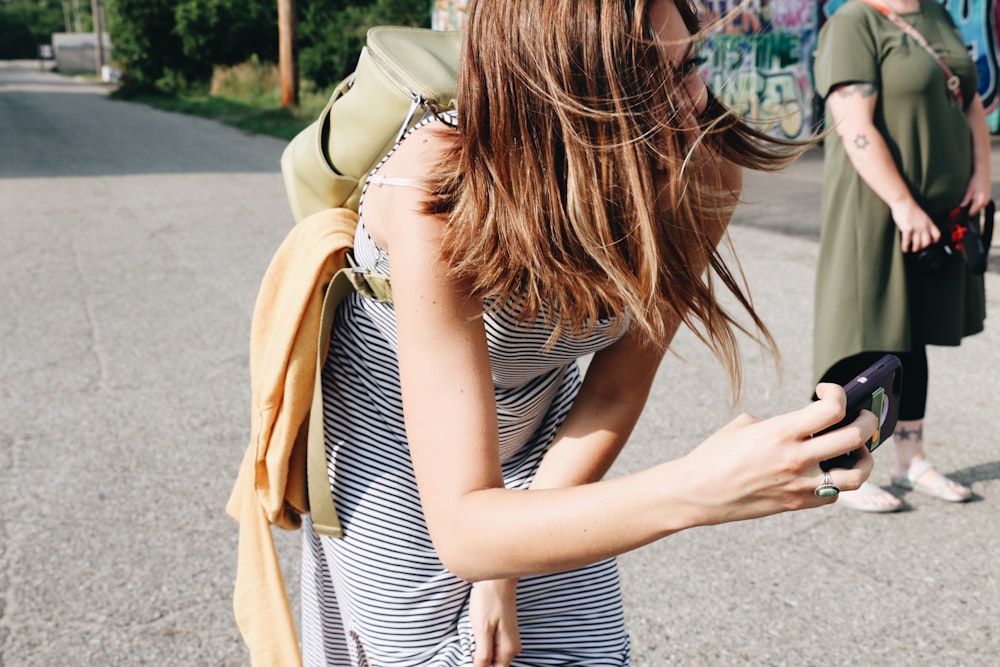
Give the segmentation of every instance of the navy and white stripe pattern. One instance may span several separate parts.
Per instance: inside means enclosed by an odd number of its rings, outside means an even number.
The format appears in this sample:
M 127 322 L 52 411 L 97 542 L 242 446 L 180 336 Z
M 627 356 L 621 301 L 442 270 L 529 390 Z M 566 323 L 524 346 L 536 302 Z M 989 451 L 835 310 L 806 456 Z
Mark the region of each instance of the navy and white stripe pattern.
M 469 617 L 470 585 L 451 574 L 437 558 L 424 521 L 405 435 L 396 354 L 396 332 L 393 306 L 354 294 L 340 306 L 334 324 L 328 360 L 322 375 L 327 453 L 332 490 L 345 535 L 342 540 L 315 534 L 306 521 L 302 560 L 302 647 L 305 666 L 452 667 L 471 665 L 474 646 Z M 603 321 L 587 336 L 567 336 L 547 347 L 551 330 L 539 323 L 519 324 L 513 312 L 486 313 L 486 324 L 499 421 L 500 455 L 507 487 L 526 489 L 581 385 L 577 359 L 612 343 L 622 332 L 615 321 Z M 629 664 L 629 639 L 625 628 L 616 562 L 608 560 L 576 571 L 521 579 L 518 590 L 518 616 L 523 648 L 515 663 L 520 666 L 619 666 Z M 359 265 L 389 274 L 389 258 L 369 238 L 361 221 L 355 239 L 355 256 Z

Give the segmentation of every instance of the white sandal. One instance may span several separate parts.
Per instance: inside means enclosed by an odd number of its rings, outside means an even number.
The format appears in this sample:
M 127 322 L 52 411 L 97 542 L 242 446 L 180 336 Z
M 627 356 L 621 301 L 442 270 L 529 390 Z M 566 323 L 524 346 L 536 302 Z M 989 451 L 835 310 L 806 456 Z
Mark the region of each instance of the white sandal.
M 918 463 L 912 464 L 906 472 L 905 476 L 899 477 L 893 476 L 892 481 L 895 486 L 910 491 L 914 491 L 949 502 L 959 503 L 968 501 L 973 495 L 970 489 L 958 483 L 939 472 L 936 481 L 932 483 L 919 483 L 920 478 L 929 471 L 936 468 L 929 460 L 925 459 Z
M 854 510 L 872 513 L 890 513 L 899 511 L 903 509 L 903 502 L 893 494 L 872 483 L 866 481 L 855 491 L 841 492 L 835 504 Z M 886 497 L 890 498 L 895 502 L 885 503 Z

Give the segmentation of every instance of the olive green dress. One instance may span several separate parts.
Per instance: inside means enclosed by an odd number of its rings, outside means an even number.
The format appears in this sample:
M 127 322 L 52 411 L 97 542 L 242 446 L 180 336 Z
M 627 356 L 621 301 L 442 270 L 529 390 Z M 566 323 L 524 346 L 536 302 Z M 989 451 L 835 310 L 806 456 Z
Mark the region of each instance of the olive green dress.
M 960 257 L 952 257 L 939 273 L 928 273 L 917 266 L 913 255 L 901 253 L 899 232 L 892 220 L 889 209 L 856 172 L 837 133 L 831 132 L 825 140 L 824 187 L 822 197 L 822 235 L 815 290 L 814 375 L 815 382 L 837 361 L 864 351 L 908 351 L 923 344 L 958 345 L 962 337 L 982 331 L 985 312 L 983 277 L 971 275 Z M 885 139 L 900 171 L 919 204 L 935 219 L 959 205 L 972 174 L 973 146 L 971 131 L 963 109 L 947 91 L 946 78 L 934 58 L 890 20 L 861 0 L 851 0 L 841 7 L 821 29 L 814 67 L 816 92 L 824 98 L 840 83 L 872 82 L 879 93 L 873 121 Z M 972 101 L 977 87 L 976 69 L 948 12 L 932 0 L 923 0 L 919 12 L 902 14 L 944 57 L 952 71 L 960 77 L 965 107 Z

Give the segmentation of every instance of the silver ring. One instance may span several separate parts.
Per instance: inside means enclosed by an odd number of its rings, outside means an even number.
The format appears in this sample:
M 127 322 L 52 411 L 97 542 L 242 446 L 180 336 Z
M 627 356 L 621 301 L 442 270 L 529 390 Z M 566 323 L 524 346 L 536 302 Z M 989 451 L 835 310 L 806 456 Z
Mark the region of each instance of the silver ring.
M 834 484 L 830 474 L 827 470 L 824 474 L 822 483 L 814 490 L 815 496 L 823 498 L 832 498 L 838 496 L 841 490 L 836 484 Z

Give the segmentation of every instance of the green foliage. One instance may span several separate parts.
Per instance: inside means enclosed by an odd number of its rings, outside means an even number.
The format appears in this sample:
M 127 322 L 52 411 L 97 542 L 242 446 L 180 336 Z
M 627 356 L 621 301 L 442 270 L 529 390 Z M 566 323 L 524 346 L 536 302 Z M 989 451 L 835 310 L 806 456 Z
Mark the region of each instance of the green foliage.
M 141 86 L 152 86 L 163 79 L 174 83 L 196 79 L 209 73 L 199 69 L 185 58 L 181 42 L 175 31 L 174 0 L 108 0 L 105 6 L 108 28 L 113 43 L 112 58 L 125 73 L 129 80 Z
M 221 66 L 215 69 L 210 90 L 200 92 L 191 88 L 174 95 L 168 95 L 158 88 L 143 88 L 133 83 L 120 87 L 110 94 L 113 98 L 134 101 L 166 110 L 212 118 L 253 133 L 269 135 L 289 140 L 315 119 L 329 98 L 329 91 L 316 89 L 307 83 L 300 92 L 300 103 L 298 107 L 281 107 L 277 66 L 252 59 L 248 62 L 231 67 Z
M 128 70 L 130 78 L 112 94 L 115 98 L 133 100 L 161 108 L 211 117 L 246 130 L 290 139 L 316 118 L 330 96 L 330 87 L 353 70 L 368 28 L 377 25 L 404 25 L 430 27 L 429 0 L 297 0 L 299 23 L 300 69 L 305 74 L 297 108 L 281 108 L 277 70 L 270 60 L 277 43 L 276 0 L 168 0 L 106 0 L 116 59 Z M 215 65 L 210 83 L 190 77 L 190 62 L 204 58 L 209 53 Z
M 186 86 L 207 84 L 215 65 L 229 65 L 244 61 L 255 54 L 266 60 L 277 60 L 277 4 L 275 0 L 121 0 L 107 0 L 108 23 L 114 46 L 113 57 L 124 70 L 128 78 L 141 86 L 153 85 L 170 92 L 184 90 Z
M 378 25 L 401 25 L 423 27 L 430 27 L 430 3 L 426 0 L 357 0 L 351 3 L 340 0 L 299 0 L 299 65 L 302 76 L 323 88 L 336 84 L 354 69 L 368 29 Z
M 206 62 L 211 65 L 233 65 L 244 61 L 253 55 L 265 61 L 276 62 L 278 57 L 277 18 L 277 0 L 185 0 L 177 5 L 175 13 L 176 21 L 176 30 L 181 40 L 183 54 L 192 60 Z
M 5 12 L 0 12 L 0 59 L 24 59 L 36 57 L 36 44 L 35 39 L 28 24 L 19 18 L 10 16 Z
M 280 77 L 277 65 L 263 62 L 256 56 L 252 56 L 248 61 L 230 66 L 221 65 L 215 67 L 209 91 L 210 95 L 255 101 L 266 98 L 273 102 L 280 98 Z
M 65 31 L 65 25 L 61 4 L 56 0 L 11 0 L 0 4 L 0 59 L 28 59 L 37 58 L 37 45 L 51 43 L 51 33 Z M 86 22 L 89 26 L 89 11 Z
M 113 46 L 112 58 L 125 73 L 131 89 L 142 90 L 154 86 L 166 91 L 175 92 L 206 85 L 215 65 L 236 65 L 256 56 L 261 62 L 277 62 L 277 0 L 105 0 Z M 429 27 L 431 2 L 427 0 L 297 0 L 299 65 L 301 76 L 321 89 L 328 88 L 353 70 L 369 27 L 388 24 Z

